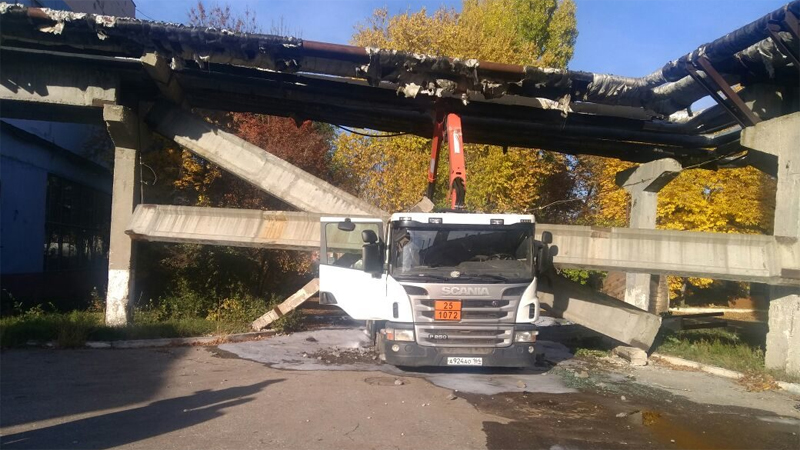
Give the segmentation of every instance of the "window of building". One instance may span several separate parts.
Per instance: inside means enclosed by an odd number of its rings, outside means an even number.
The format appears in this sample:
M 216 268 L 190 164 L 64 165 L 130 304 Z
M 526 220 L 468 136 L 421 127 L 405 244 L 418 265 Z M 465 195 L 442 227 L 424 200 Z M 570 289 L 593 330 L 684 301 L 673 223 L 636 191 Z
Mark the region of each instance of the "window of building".
M 48 183 L 45 222 L 44 271 L 74 270 L 100 267 L 107 263 L 110 219 L 111 196 L 81 184 L 70 181 L 49 173 Z

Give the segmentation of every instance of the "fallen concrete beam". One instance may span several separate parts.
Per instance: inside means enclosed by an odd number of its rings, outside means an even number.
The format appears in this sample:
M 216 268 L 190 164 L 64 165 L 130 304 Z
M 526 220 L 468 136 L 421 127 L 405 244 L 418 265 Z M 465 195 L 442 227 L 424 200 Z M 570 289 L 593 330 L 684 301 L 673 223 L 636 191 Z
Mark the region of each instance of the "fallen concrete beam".
M 601 228 L 581 226 L 537 224 L 537 232 L 550 231 L 553 235 L 554 244 L 559 250 L 554 262 L 559 268 L 577 268 L 713 278 L 714 279 L 765 283 L 775 285 L 800 285 L 800 245 L 797 238 L 754 235 L 618 228 Z
M 383 211 L 356 197 L 308 173 L 256 146 L 230 133 L 226 132 L 196 115 L 165 103 L 155 105 L 148 115 L 147 121 L 156 132 L 174 141 L 181 146 L 302 211 L 325 213 L 382 216 L 386 215 Z
M 136 240 L 202 244 L 312 251 L 320 248 L 320 214 L 216 208 L 161 205 L 137 205 L 126 233 Z
M 800 264 L 800 251 L 796 240 L 770 236 L 617 228 L 598 228 L 578 226 L 537 224 L 537 232 L 552 231 L 559 254 L 553 259 L 557 267 L 642 272 L 777 284 L 800 284 L 800 276 L 796 271 Z M 150 241 L 177 242 L 314 251 L 319 249 L 319 213 L 284 212 L 159 205 L 138 205 L 127 232 L 134 239 Z M 350 243 L 353 249 L 361 246 L 360 240 Z
M 302 288 L 292 295 L 279 305 L 274 308 L 254 321 L 251 326 L 254 331 L 259 331 L 270 325 L 271 323 L 295 309 L 308 299 L 317 294 L 319 290 L 319 278 L 314 278 Z
M 566 319 L 626 344 L 646 351 L 650 349 L 661 325 L 661 317 L 636 308 L 607 295 L 600 293 L 553 273 L 540 279 L 538 285 L 539 297 L 542 308 L 552 315 Z

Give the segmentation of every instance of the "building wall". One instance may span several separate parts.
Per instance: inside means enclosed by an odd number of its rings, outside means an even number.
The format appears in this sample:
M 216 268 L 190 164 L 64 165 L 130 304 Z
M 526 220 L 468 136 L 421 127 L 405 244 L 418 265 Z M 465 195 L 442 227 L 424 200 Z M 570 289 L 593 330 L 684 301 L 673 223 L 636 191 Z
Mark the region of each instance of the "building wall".
M 107 248 L 111 185 L 110 162 L 87 159 L 91 136 L 105 131 L 102 123 L 94 125 L 6 119 L 0 122 L 0 287 L 2 291 L 0 306 L 6 311 L 13 301 L 25 300 L 28 304 L 50 301 L 65 309 L 82 306 L 81 302 L 94 287 L 103 288 L 107 271 Z M 129 17 L 135 17 L 135 3 L 131 0 L 18 0 L 22 5 L 80 12 Z
M 46 203 L 47 171 L 42 168 L 10 158 L 3 155 L 0 160 L 0 237 L 0 271 L 4 274 L 16 274 L 43 271 L 43 262 L 45 207 L 37 207 Z M 6 138 L 2 136 L 3 150 L 10 144 Z
M 0 120 L 0 285 L 2 289 L 2 309 L 7 310 L 14 301 L 23 301 L 29 304 L 51 301 L 65 309 L 79 307 L 94 287 L 103 288 L 107 266 L 107 230 L 104 225 L 110 220 L 110 198 L 112 179 L 110 170 L 34 134 Z M 78 194 L 69 201 L 58 198 L 48 200 L 48 186 L 52 187 L 54 181 L 71 184 Z M 61 258 L 62 254 L 67 256 L 87 253 L 93 258 L 89 262 L 79 257 Z M 80 216 L 76 221 L 72 214 L 66 220 L 64 211 L 73 211 Z M 91 248 L 87 249 L 87 240 L 93 240 Z M 89 203 L 84 200 L 89 197 L 96 201 Z M 57 235 L 55 246 L 52 236 Z

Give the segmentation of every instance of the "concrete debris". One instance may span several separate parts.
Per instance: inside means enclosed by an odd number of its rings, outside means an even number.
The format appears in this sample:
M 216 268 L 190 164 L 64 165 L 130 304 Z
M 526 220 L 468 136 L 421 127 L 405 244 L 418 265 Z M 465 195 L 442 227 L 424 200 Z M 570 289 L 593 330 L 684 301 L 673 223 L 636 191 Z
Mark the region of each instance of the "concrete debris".
M 589 373 L 586 371 L 582 371 L 576 374 L 575 375 L 576 378 L 585 379 L 589 378 Z
M 517 386 L 521 389 L 525 389 L 527 386 L 527 384 L 521 380 L 518 380 L 517 382 Z
M 251 325 L 253 330 L 258 331 L 268 326 L 276 320 L 295 309 L 319 291 L 319 279 L 315 278 L 279 305 L 254 321 Z
M 398 386 L 404 385 L 404 382 L 402 380 L 398 379 L 397 378 L 394 382 L 395 385 Z
M 626 397 L 627 396 L 622 395 L 620 398 L 620 400 L 625 401 L 627 400 Z
M 612 354 L 613 354 L 627 361 L 632 365 L 637 366 L 645 366 L 648 362 L 648 354 L 643 350 L 638 348 L 626 346 L 618 346 L 612 350 Z
M 619 418 L 623 418 L 627 416 L 627 413 L 623 412 L 616 414 L 616 417 Z
M 454 400 L 458 398 L 454 393 L 450 393 L 446 398 L 448 400 Z

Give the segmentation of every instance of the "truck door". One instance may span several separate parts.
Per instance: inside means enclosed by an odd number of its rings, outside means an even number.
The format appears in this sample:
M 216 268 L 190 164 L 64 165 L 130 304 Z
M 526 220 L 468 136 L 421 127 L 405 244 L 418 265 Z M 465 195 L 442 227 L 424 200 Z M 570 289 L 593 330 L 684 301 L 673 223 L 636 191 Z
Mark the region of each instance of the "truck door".
M 386 274 L 372 274 L 364 272 L 361 259 L 362 242 L 362 231 L 371 230 L 383 239 L 383 220 L 376 218 L 322 217 L 321 222 L 321 246 L 319 271 L 320 289 L 320 302 L 326 304 L 335 304 L 344 310 L 348 315 L 357 320 L 379 320 L 386 319 Z M 344 230 L 338 225 L 348 219 L 354 226 L 351 231 Z

